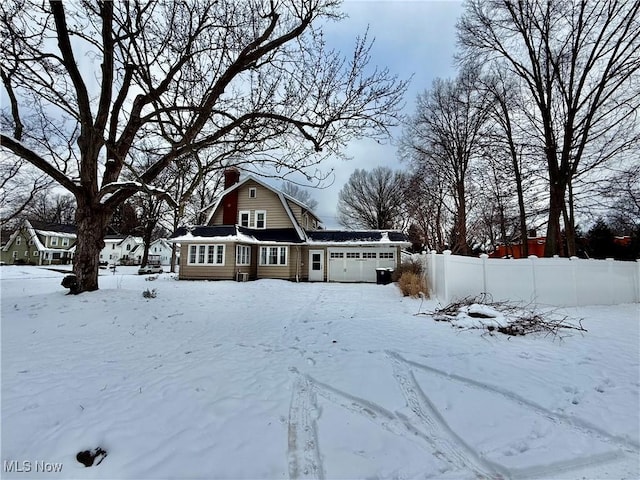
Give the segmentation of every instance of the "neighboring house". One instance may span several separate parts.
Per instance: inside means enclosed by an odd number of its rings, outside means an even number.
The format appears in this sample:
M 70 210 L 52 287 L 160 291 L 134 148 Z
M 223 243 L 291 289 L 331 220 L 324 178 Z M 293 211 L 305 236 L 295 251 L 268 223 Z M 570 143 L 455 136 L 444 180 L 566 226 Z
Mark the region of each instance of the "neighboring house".
M 320 219 L 304 204 L 250 175 L 241 180 L 238 170 L 230 169 L 225 172 L 225 189 L 212 208 L 207 225 L 177 229 L 170 240 L 181 245 L 179 278 L 184 279 L 249 279 L 272 278 L 307 281 L 376 282 L 376 268 L 398 268 L 401 248 L 410 245 L 405 235 L 395 231 L 334 231 L 322 230 Z
M 155 255 L 159 256 L 161 265 L 170 265 L 171 259 L 172 249 L 172 245 L 166 239 L 162 238 L 156 240 L 152 242 L 149 248 L 149 255 Z
M 74 225 L 56 224 L 25 220 L 17 230 L 13 232 L 1 250 L 1 261 L 6 264 L 24 264 L 43 265 L 66 264 L 71 263 L 75 251 L 76 229 Z
M 126 235 L 107 235 L 104 239 L 105 245 L 100 254 L 100 262 L 110 264 L 133 265 L 137 265 L 141 263 L 144 248 L 144 244 L 141 237 Z

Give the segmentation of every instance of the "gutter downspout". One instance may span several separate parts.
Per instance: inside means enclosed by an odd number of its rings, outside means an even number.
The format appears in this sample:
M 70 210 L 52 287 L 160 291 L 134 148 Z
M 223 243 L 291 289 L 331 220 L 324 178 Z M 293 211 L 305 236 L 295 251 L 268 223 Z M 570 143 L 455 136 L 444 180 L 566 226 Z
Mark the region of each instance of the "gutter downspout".
M 296 272 L 296 282 L 299 283 L 299 275 L 301 259 L 300 258 L 300 246 L 296 246 L 297 252 Z

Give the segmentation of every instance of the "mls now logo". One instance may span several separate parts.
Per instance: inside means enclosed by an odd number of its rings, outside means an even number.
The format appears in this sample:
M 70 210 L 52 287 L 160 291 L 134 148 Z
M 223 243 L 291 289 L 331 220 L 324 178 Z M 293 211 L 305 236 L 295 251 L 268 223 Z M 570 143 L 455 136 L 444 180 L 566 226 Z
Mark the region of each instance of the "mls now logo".
M 37 461 L 33 462 L 28 460 L 22 461 L 10 460 L 12 461 L 4 460 L 3 463 L 3 471 L 6 473 L 16 472 L 17 473 L 39 472 L 50 473 L 61 472 L 63 467 L 63 463 L 56 463 L 41 461 Z

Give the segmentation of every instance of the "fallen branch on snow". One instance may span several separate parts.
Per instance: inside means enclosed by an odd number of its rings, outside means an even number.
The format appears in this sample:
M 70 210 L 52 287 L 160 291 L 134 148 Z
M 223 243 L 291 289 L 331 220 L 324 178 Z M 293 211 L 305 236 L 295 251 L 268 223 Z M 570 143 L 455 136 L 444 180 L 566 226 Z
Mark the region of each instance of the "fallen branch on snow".
M 582 326 L 581 319 L 574 320 L 567 316 L 558 314 L 557 310 L 539 311 L 529 305 L 523 306 L 515 303 L 487 301 L 487 296 L 483 294 L 476 297 L 467 297 L 447 305 L 432 312 L 420 312 L 415 315 L 424 315 L 431 316 L 435 321 L 451 323 L 452 327 L 467 330 L 482 330 L 492 336 L 495 331 L 511 336 L 521 336 L 529 334 L 536 334 L 549 335 L 562 339 L 561 332 L 567 330 L 588 331 Z

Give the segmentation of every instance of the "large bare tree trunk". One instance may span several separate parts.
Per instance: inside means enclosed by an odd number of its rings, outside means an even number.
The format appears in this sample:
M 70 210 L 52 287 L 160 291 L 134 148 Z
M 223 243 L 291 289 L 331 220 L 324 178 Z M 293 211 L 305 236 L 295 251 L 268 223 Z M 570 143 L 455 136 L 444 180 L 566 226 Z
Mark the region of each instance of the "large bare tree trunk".
M 548 221 L 545 248 L 544 253 L 545 257 L 551 257 L 556 254 L 564 256 L 564 249 L 561 237 L 560 220 L 564 207 L 564 203 L 565 189 L 564 184 L 552 181 L 550 183 L 550 199 Z
M 73 269 L 79 284 L 79 292 L 86 291 L 93 291 L 98 289 L 99 256 L 104 244 L 104 239 L 112 213 L 103 207 L 89 204 L 85 201 L 78 199 L 78 207 L 76 213 L 77 241 Z
M 522 250 L 522 255 L 525 259 L 529 255 L 528 246 L 528 231 L 526 221 L 526 216 L 524 196 L 522 183 L 522 179 L 519 168 L 515 165 L 516 169 L 515 173 L 518 201 L 519 213 L 520 231 Z
M 466 223 L 467 223 L 466 192 L 464 182 L 460 182 L 457 187 L 458 203 L 456 221 L 456 227 L 455 225 L 457 236 L 456 241 L 456 245 L 453 246 L 453 251 L 462 255 L 470 255 L 470 250 L 468 244 Z

